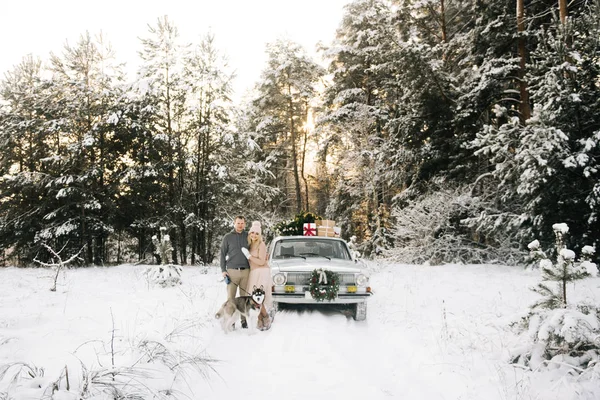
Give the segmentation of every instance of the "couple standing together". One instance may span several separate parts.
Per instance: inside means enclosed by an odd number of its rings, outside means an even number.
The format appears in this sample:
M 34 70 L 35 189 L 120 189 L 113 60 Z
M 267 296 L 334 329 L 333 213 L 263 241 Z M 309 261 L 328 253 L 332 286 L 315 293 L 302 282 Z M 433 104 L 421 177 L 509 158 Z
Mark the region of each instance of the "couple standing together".
M 272 319 L 267 311 L 272 309 L 271 278 L 270 268 L 267 262 L 267 255 L 266 246 L 262 237 L 261 222 L 253 221 L 248 232 L 245 231 L 246 221 L 244 216 L 237 216 L 234 221 L 234 229 L 224 236 L 221 246 L 220 255 L 220 265 L 223 276 L 226 280 L 228 276 L 230 281 L 227 286 L 228 299 L 234 299 L 239 286 L 241 296 L 250 296 L 255 285 L 258 289 L 262 285 L 265 292 L 265 299 L 259 313 L 257 329 L 266 330 L 270 328 Z M 247 328 L 247 321 L 242 317 L 241 323 L 243 328 Z

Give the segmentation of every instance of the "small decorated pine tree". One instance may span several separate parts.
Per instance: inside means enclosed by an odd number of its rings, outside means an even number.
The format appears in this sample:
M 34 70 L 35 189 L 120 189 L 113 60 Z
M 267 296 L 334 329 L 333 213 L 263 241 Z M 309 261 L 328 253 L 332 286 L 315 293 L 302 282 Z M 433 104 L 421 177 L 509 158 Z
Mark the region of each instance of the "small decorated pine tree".
M 166 233 L 167 229 L 166 227 L 160 227 L 160 238 L 155 235 L 152 237 L 152 241 L 155 247 L 155 253 L 160 257 L 161 265 L 154 266 L 147 269 L 145 273 L 149 283 L 153 283 L 162 287 L 170 287 L 182 284 L 181 283 L 181 274 L 182 270 L 181 266 L 172 264 L 169 263 L 169 255 L 173 250 L 170 239 L 170 236 Z

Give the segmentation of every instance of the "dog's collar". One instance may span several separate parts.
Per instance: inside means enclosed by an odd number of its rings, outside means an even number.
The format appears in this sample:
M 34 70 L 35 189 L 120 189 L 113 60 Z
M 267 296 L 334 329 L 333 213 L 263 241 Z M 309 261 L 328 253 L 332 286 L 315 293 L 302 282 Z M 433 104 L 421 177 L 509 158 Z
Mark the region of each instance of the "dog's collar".
M 251 297 L 252 302 L 253 304 L 253 308 L 258 309 L 260 309 L 262 304 L 259 303 L 254 300 L 255 299 Z

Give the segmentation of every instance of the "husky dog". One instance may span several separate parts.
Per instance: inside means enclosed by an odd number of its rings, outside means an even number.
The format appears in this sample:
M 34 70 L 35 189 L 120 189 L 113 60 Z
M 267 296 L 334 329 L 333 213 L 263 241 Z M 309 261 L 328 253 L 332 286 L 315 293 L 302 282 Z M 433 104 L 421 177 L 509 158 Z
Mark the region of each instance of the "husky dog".
M 261 285 L 258 289 L 255 285 L 250 296 L 242 296 L 227 300 L 215 315 L 215 318 L 221 320 L 221 327 L 225 333 L 232 331 L 236 320 L 240 318 L 240 316 L 244 316 L 248 322 L 248 326 L 253 332 L 257 325 L 258 315 L 265 297 L 264 287 Z

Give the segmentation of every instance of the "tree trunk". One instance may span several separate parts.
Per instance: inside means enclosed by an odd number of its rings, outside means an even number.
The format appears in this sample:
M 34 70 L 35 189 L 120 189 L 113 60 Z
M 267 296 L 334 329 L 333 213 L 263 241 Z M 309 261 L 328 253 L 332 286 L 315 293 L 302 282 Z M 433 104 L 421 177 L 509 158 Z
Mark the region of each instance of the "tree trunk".
M 441 28 L 442 38 L 442 42 L 445 43 L 447 42 L 447 29 L 446 22 L 445 9 L 445 5 L 444 0 L 441 0 L 441 24 L 440 22 Z
M 296 208 L 296 212 L 299 213 L 302 211 L 302 203 L 301 190 L 298 167 L 298 158 L 296 146 L 296 127 L 294 121 L 294 116 L 293 101 L 291 95 L 291 88 L 288 84 L 289 105 L 288 103 L 289 110 L 290 132 L 290 145 L 292 153 L 292 163 L 294 182 L 295 186 Z
M 180 227 L 180 241 L 179 245 L 180 249 L 180 265 L 186 265 L 187 263 L 187 236 L 186 238 L 187 232 L 184 219 L 185 218 L 181 218 Z
M 137 250 L 138 256 L 138 261 L 144 260 L 143 259 L 143 234 L 140 229 L 137 235 L 138 245 L 138 252 Z
M 566 23 L 566 19 L 568 15 L 567 10 L 567 0 L 559 0 L 559 4 L 560 20 L 563 25 Z
M 517 0 L 517 19 L 518 41 L 518 52 L 520 60 L 519 78 L 520 94 L 520 116 L 523 126 L 531 116 L 531 112 L 528 93 L 527 84 L 525 80 L 526 56 L 527 56 L 526 49 L 526 45 L 524 35 L 525 30 L 524 17 L 524 0 Z
M 210 246 L 210 242 L 206 232 L 208 221 L 210 220 L 209 199 L 210 196 L 207 176 L 210 169 L 210 152 L 211 111 L 209 104 L 212 104 L 212 95 L 208 95 L 204 102 L 205 108 L 203 112 L 201 145 L 199 148 L 200 172 L 199 191 L 200 194 L 199 213 L 198 217 L 202 219 L 203 228 L 199 233 L 199 255 L 205 265 L 208 263 L 208 253 Z
M 171 252 L 171 260 L 172 264 L 179 264 L 178 250 L 179 246 L 179 233 L 177 228 L 175 228 L 169 233 L 171 233 L 170 237 L 171 243 L 173 249 Z M 164 260 L 163 263 L 167 263 Z
M 306 151 L 307 147 L 308 135 L 308 125 L 307 127 L 308 121 L 308 101 L 305 101 L 305 125 L 302 151 L 301 158 L 301 176 L 304 184 L 305 190 L 305 205 L 304 209 L 306 212 L 310 212 L 309 195 L 309 190 L 308 181 L 305 175 Z
M 166 128 L 168 139 L 167 151 L 168 167 L 168 201 L 172 211 L 176 208 L 175 189 L 175 174 L 174 167 L 175 157 L 173 147 L 174 138 L 173 137 L 174 133 L 172 125 L 173 122 L 171 112 L 172 107 L 170 87 L 170 71 L 168 65 L 165 70 L 165 83 L 166 91 L 165 96 L 166 124 Z M 172 250 L 173 263 L 177 264 L 177 242 L 176 231 L 172 230 L 169 232 L 172 238 L 173 252 Z
M 94 260 L 93 253 L 94 248 L 93 247 L 93 239 L 89 236 L 86 240 L 86 256 L 85 265 L 87 266 L 92 264 Z
M 195 265 L 196 263 L 196 256 L 197 236 L 197 228 L 193 227 L 190 234 L 190 240 L 191 258 L 191 262 L 190 260 L 191 265 Z
M 121 264 L 121 256 L 122 236 L 122 232 L 123 231 L 119 230 L 117 235 L 117 249 L 116 262 L 117 264 Z
M 104 264 L 104 254 L 105 244 L 104 235 L 102 234 L 98 234 L 94 239 L 95 244 L 94 255 L 94 264 L 97 266 L 103 266 Z

